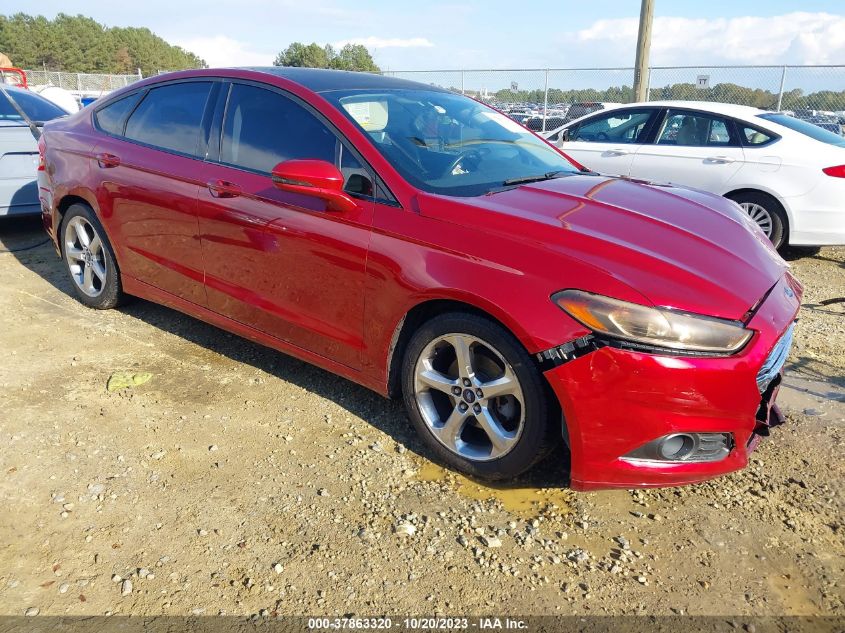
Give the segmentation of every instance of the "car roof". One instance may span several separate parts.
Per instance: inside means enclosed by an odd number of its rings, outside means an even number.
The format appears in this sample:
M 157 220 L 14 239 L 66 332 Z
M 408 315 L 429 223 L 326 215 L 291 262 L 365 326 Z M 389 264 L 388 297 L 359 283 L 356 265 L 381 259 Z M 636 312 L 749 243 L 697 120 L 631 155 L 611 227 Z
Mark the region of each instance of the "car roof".
M 670 107 L 695 109 L 713 113 L 736 117 L 751 117 L 756 116 L 767 111 L 761 109 L 749 106 L 707 101 L 675 100 L 662 100 L 656 101 L 640 102 L 625 104 L 625 107 Z
M 425 90 L 443 92 L 449 92 L 439 87 L 418 82 L 367 72 L 359 72 L 327 69 L 269 66 L 271 67 L 248 67 L 240 69 L 272 75 L 294 82 L 314 92 L 325 92 L 335 90 Z

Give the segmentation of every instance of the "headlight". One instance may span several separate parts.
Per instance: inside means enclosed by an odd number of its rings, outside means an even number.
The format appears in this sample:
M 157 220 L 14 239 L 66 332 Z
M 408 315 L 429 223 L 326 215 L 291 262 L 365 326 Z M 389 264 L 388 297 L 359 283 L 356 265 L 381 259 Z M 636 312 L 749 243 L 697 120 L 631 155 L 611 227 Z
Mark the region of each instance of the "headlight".
M 713 355 L 725 355 L 738 351 L 747 343 L 753 333 L 738 322 L 644 306 L 578 290 L 564 290 L 551 297 L 567 313 L 595 333 L 634 343 L 628 347 L 661 348 L 694 354 Z

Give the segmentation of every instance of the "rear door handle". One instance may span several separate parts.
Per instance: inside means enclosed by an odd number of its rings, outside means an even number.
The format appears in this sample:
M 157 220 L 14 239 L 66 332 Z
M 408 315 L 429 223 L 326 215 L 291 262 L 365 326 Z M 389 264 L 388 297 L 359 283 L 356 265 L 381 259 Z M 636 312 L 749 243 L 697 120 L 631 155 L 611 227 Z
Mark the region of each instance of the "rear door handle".
M 213 197 L 218 198 L 234 198 L 240 196 L 242 190 L 237 184 L 223 180 L 207 181 L 207 187 Z
M 705 162 L 713 164 L 727 164 L 735 162 L 734 158 L 723 156 L 715 156 L 711 157 L 705 158 Z
M 106 153 L 100 153 L 96 155 L 96 159 L 100 168 L 111 168 L 116 167 L 120 165 L 120 158 L 114 154 Z
M 619 148 L 615 148 L 607 151 L 608 154 L 614 156 L 623 156 L 629 154 L 629 151 L 625 149 Z

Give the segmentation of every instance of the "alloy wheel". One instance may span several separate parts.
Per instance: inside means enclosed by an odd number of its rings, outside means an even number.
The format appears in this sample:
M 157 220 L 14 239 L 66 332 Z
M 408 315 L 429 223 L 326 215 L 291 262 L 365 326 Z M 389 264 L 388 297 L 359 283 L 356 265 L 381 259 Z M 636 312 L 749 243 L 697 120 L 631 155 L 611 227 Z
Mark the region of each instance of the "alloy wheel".
M 763 231 L 768 238 L 771 238 L 773 226 L 773 220 L 771 215 L 768 210 L 759 204 L 751 202 L 743 202 L 739 204 L 747 214 Z
M 92 298 L 97 297 L 103 292 L 107 276 L 107 268 L 102 241 L 92 224 L 82 216 L 75 216 L 67 224 L 64 231 L 64 251 L 68 267 L 74 282 L 83 293 Z
M 498 350 L 484 340 L 467 334 L 452 333 L 435 338 L 424 348 L 415 365 L 414 376 L 415 399 L 423 420 L 436 439 L 448 449 L 459 456 L 476 461 L 486 461 L 502 457 L 512 450 L 518 441 L 524 425 L 525 408 L 522 388 L 513 369 Z

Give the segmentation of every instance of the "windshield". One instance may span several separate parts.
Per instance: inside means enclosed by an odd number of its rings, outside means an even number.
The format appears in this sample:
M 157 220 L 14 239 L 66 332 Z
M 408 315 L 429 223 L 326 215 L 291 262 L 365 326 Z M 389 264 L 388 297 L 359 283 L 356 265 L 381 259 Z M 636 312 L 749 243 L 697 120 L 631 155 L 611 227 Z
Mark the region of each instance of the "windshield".
M 346 116 L 369 136 L 374 146 L 409 183 L 424 191 L 453 196 L 476 196 L 520 182 L 540 180 L 577 172 L 561 153 L 504 115 L 467 97 L 447 92 L 422 90 L 366 91 L 322 92 Z
M 27 90 L 6 88 L 8 92 L 16 102 L 32 121 L 36 123 L 42 123 L 69 114 L 51 102 L 44 98 Z M 4 94 L 0 91 L 0 121 L 18 121 L 23 122 L 22 118 Z
M 827 130 L 815 124 L 781 113 L 767 113 L 758 115 L 759 118 L 779 124 L 821 142 L 836 146 L 845 147 L 845 138 L 833 132 Z

